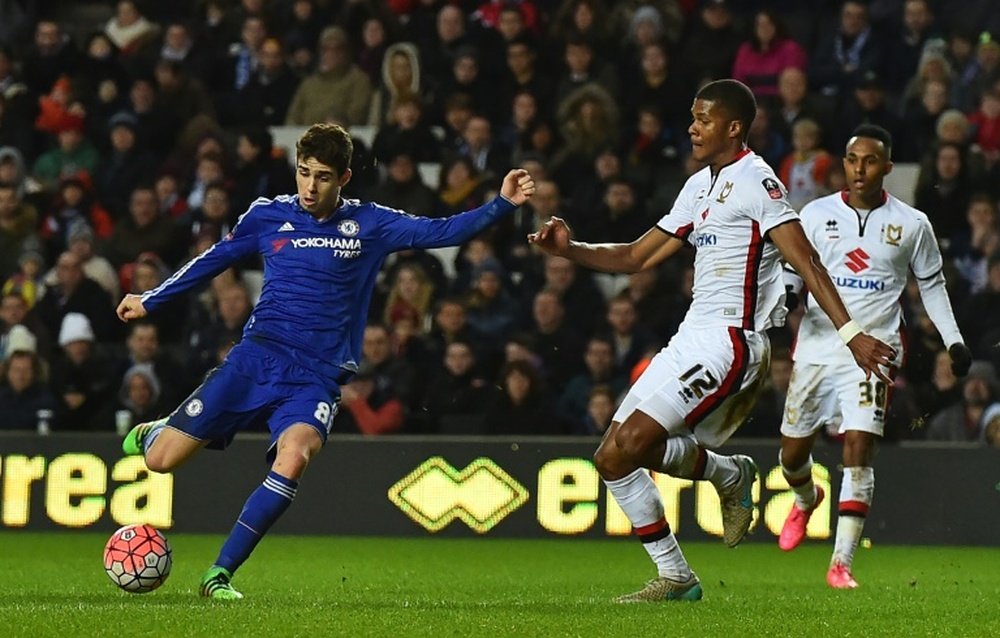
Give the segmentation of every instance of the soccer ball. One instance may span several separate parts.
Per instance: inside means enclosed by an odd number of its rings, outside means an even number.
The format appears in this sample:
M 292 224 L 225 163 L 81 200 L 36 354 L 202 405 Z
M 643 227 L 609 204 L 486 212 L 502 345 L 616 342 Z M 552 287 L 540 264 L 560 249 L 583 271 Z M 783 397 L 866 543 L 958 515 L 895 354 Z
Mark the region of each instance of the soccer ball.
M 131 593 L 147 593 L 159 587 L 169 576 L 172 564 L 172 551 L 164 535 L 153 527 L 144 525 L 128 525 L 120 528 L 110 537 L 104 549 L 104 567 L 109 578 L 122 589 Z

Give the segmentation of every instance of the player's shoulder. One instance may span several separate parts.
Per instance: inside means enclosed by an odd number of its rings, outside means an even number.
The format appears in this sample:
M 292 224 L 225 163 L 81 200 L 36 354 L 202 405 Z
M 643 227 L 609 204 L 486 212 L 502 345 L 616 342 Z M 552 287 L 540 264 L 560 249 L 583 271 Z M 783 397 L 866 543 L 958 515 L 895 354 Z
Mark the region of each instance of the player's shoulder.
M 799 213 L 801 218 L 805 219 L 820 214 L 828 214 L 832 211 L 846 210 L 842 194 L 840 191 L 811 200 L 805 205 Z
M 743 198 L 752 199 L 779 200 L 785 198 L 788 189 L 782 184 L 771 166 L 758 154 L 751 152 L 736 162 L 731 173 L 727 176 L 733 179 Z
M 241 217 L 266 218 L 283 215 L 291 211 L 295 210 L 295 195 L 279 195 L 273 198 L 261 197 L 254 200 L 248 207 L 246 211 Z
M 913 221 L 922 224 L 930 224 L 929 218 L 925 213 L 887 192 L 886 195 L 886 204 L 893 215 L 902 221 Z

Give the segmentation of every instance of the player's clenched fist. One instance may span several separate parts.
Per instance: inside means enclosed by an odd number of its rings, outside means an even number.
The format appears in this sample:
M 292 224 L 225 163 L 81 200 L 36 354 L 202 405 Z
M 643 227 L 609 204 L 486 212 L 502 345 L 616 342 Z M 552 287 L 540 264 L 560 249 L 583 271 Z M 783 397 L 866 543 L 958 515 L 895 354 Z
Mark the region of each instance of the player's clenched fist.
M 533 179 L 527 170 L 522 169 L 512 169 L 505 177 L 502 184 L 500 192 L 501 195 L 515 204 L 520 205 L 524 204 L 535 192 L 535 184 Z
M 141 301 L 141 296 L 134 294 L 127 294 L 117 308 L 116 313 L 119 318 L 123 321 L 127 321 L 144 317 L 147 313 Z

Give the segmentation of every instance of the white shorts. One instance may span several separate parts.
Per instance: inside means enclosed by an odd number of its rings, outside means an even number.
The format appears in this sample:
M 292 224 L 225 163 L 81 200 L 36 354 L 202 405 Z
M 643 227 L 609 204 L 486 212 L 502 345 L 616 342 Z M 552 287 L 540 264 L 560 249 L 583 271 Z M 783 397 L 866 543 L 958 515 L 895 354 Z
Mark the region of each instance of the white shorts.
M 891 387 L 875 377 L 866 381 L 864 371 L 854 363 L 841 363 L 829 365 L 810 364 L 795 362 L 789 384 L 781 428 L 782 435 L 795 438 L 804 438 L 823 428 L 836 428 L 840 434 L 848 430 L 859 430 L 882 436 Z
M 678 332 L 666 347 L 654 356 L 650 364 L 630 389 L 613 417 L 613 421 L 622 423 L 637 409 L 653 418 L 673 436 L 693 435 L 700 445 L 713 448 L 725 442 L 749 414 L 755 402 L 761 382 L 766 375 L 770 356 L 770 346 L 766 334 L 719 326 Z

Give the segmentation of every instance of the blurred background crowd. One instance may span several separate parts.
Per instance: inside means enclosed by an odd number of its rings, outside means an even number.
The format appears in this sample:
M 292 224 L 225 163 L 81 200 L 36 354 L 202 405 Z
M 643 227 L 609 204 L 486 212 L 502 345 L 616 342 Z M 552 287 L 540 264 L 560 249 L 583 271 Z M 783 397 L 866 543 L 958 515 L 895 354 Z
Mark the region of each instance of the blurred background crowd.
M 909 362 L 894 384 L 886 438 L 1000 443 L 1000 347 L 1000 4 L 992 0 L 512 0 L 236 0 L 108 1 L 0 0 L 0 371 L 0 429 L 52 429 L 100 431 L 168 414 L 236 342 L 260 292 L 261 261 L 248 261 L 142 321 L 122 325 L 112 311 L 124 293 L 148 291 L 228 232 L 251 201 L 294 191 L 294 138 L 317 120 L 343 123 L 355 136 L 354 176 L 344 196 L 375 201 L 419 215 L 444 216 L 477 206 L 495 193 L 507 169 L 529 168 L 539 186 L 532 202 L 460 249 L 398 253 L 383 268 L 365 332 L 361 372 L 345 387 L 335 433 L 599 434 L 607 425 L 622 391 L 675 332 L 692 298 L 692 254 L 631 277 L 593 273 L 529 248 L 524 237 L 555 214 L 566 219 L 582 240 L 616 242 L 634 240 L 666 213 L 685 178 L 701 167 L 690 159 L 687 131 L 692 96 L 703 82 L 730 76 L 749 84 L 760 102 L 749 145 L 779 173 L 796 208 L 845 186 L 840 159 L 850 130 L 860 123 L 876 123 L 894 134 L 893 160 L 916 168 L 903 198 L 929 214 L 945 257 L 949 290 L 960 327 L 977 360 L 964 380 L 952 376 L 947 355 L 911 284 L 904 298 Z M 799 313 L 773 334 L 774 358 L 769 384 L 740 436 L 776 437 L 791 366 L 789 353 Z

